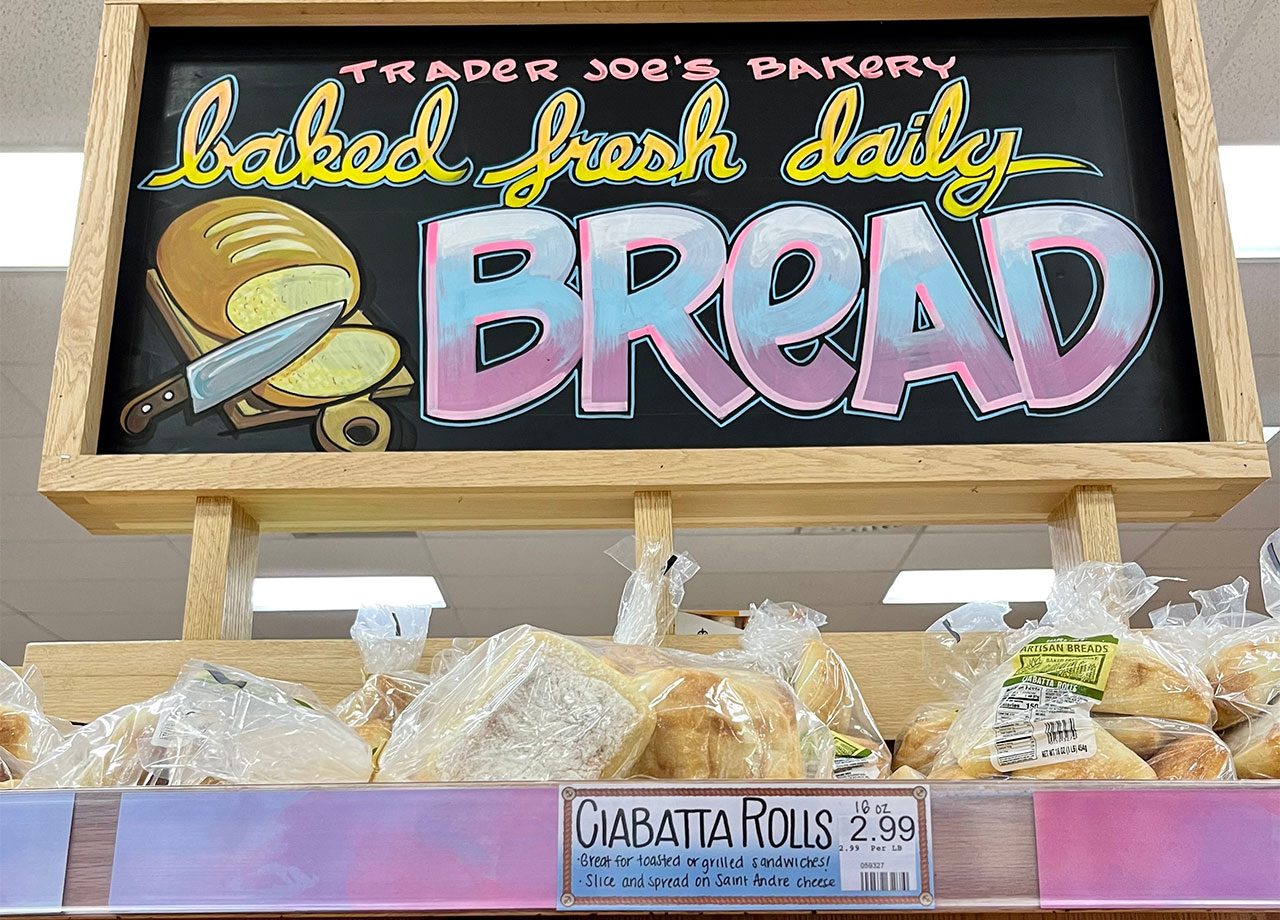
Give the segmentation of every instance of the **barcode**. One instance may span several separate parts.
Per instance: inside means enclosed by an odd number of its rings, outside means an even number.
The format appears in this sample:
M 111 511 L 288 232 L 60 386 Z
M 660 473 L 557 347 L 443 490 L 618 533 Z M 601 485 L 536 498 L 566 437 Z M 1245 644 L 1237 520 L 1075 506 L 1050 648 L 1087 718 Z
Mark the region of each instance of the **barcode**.
M 1048 745 L 1077 740 L 1078 736 L 1075 720 L 1071 718 L 1060 719 L 1045 721 L 1045 733 Z
M 1033 736 L 1024 735 L 1009 738 L 997 739 L 995 746 L 995 762 L 1000 765 L 1007 765 L 1020 763 L 1034 759 L 1035 749 Z
M 861 890 L 869 892 L 889 892 L 914 890 L 909 872 L 869 871 L 861 871 Z

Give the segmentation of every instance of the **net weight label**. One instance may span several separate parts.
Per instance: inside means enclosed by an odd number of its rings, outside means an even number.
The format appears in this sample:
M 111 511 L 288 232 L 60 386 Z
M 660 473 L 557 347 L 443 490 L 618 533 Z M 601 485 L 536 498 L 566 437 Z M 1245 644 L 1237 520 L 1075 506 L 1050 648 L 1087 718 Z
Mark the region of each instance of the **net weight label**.
M 564 910 L 635 909 L 869 908 L 930 909 L 934 902 L 930 847 L 930 807 L 927 787 L 877 785 L 868 789 L 845 786 L 720 786 L 677 789 L 657 787 L 561 787 L 560 908 Z

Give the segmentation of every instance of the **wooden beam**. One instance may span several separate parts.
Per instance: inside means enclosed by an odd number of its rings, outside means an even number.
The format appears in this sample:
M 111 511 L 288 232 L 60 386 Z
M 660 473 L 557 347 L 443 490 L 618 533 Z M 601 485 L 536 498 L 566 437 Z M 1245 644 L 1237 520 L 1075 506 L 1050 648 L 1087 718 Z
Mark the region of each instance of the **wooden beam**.
M 1075 487 L 1051 515 L 1049 520 L 1052 559 L 1055 571 L 1061 574 L 1086 561 L 1122 562 L 1114 496 L 1111 486 L 1090 486 Z
M 1218 157 L 1218 143 L 1202 39 L 1194 0 L 1158 0 L 1150 16 L 1153 46 L 1161 96 L 1190 306 L 1210 437 L 1214 441 L 1262 442 L 1261 418 L 1235 256 L 1229 230 Z
M 1153 0 L 1020 0 L 1017 4 L 996 0 L 857 0 L 702 0 L 448 0 L 143 0 L 141 5 L 149 23 L 159 26 L 360 25 L 540 24 L 551 23 L 713 22 L 951 19 L 1107 16 L 1145 16 L 1150 12 Z M 138 0 L 107 0 L 108 4 L 133 3 Z
M 44 703 L 49 714 L 84 722 L 120 706 L 169 690 L 183 664 L 191 657 L 246 669 L 260 676 L 301 683 L 315 692 L 326 705 L 335 705 L 362 683 L 361 657 L 350 639 L 318 640 L 260 640 L 244 641 L 61 642 L 28 644 L 25 663 L 38 665 L 44 680 Z M 942 696 L 923 674 L 921 632 L 867 632 L 863 633 L 824 633 L 824 637 L 848 664 L 882 733 L 892 738 L 915 708 Z M 663 647 L 709 654 L 738 646 L 737 635 L 672 636 L 665 638 Z M 419 669 L 429 673 L 433 657 L 442 650 L 453 646 L 454 639 L 428 639 Z
M 115 296 L 148 31 L 148 27 L 139 7 L 107 5 L 104 9 L 92 92 L 74 240 L 67 274 L 45 434 L 44 455 L 57 460 L 95 453 Z
M 184 640 L 203 640 L 216 639 L 239 640 L 250 639 L 252 634 L 251 588 L 256 571 L 259 533 L 258 523 L 239 503 L 225 496 L 203 496 L 197 499 L 182 636 Z
M 643 565 L 649 568 L 643 575 L 655 581 L 661 580 L 667 561 L 673 553 L 674 540 L 672 506 L 672 494 L 667 491 L 641 491 L 634 494 L 634 522 L 636 541 L 636 563 L 638 572 Z M 672 608 L 670 594 L 664 581 L 663 591 L 657 605 L 657 617 L 659 625 L 668 624 L 665 629 L 660 628 L 659 633 L 673 632 L 675 612 Z M 657 553 L 650 551 L 653 546 L 657 547 Z
M 94 533 L 175 533 L 190 530 L 192 501 L 200 494 L 227 494 L 243 504 L 266 531 L 292 532 L 374 530 L 614 528 L 633 526 L 636 489 L 672 492 L 674 522 L 681 527 L 719 527 L 1043 523 L 1072 486 L 1093 481 L 1113 485 L 1121 520 L 1162 522 L 1216 519 L 1270 476 L 1265 444 L 1204 443 L 1058 444 L 563 451 L 461 451 L 339 455 L 326 453 L 115 455 L 44 460 L 40 491 Z

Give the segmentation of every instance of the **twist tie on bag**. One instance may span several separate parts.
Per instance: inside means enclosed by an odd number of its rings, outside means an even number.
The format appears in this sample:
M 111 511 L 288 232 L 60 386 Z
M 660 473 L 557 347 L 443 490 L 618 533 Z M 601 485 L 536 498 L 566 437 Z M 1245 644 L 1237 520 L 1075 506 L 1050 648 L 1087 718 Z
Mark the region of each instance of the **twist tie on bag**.
M 613 640 L 618 644 L 658 646 L 673 627 L 676 614 L 683 599 L 685 583 L 699 571 L 700 566 L 685 553 L 664 554 L 662 546 L 654 541 L 646 542 L 638 554 L 635 536 L 623 538 L 605 553 L 631 572 L 623 588 Z
M 425 648 L 431 613 L 430 606 L 386 605 L 379 604 L 360 607 L 349 633 L 359 648 L 365 678 L 375 674 L 415 670 L 418 666 Z

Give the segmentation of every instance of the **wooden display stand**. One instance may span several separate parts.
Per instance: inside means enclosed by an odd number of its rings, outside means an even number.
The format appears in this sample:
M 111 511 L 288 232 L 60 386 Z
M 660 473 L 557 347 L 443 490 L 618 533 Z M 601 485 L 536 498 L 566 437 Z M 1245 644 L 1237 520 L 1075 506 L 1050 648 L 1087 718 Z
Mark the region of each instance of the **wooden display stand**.
M 1194 0 L 952 0 L 789 0 L 479 0 L 461 3 L 450 0 L 107 0 L 92 100 L 77 232 L 66 288 L 39 490 L 93 533 L 193 533 L 181 642 L 32 644 L 26 658 L 44 672 L 48 710 L 81 721 L 167 688 L 181 663 L 195 656 L 310 685 L 327 703 L 339 699 L 360 681 L 358 655 L 349 641 L 253 641 L 250 596 L 260 531 L 634 527 L 639 540 L 672 548 L 674 527 L 1041 523 L 1050 527 L 1054 566 L 1060 572 L 1084 560 L 1121 561 L 1117 522 L 1215 520 L 1270 475 L 1219 174 L 1214 121 Z M 1155 52 L 1210 440 L 1200 443 L 1162 443 L 528 452 L 119 456 L 97 454 L 107 354 L 148 29 L 153 26 L 221 26 L 732 21 L 1092 16 L 1148 16 Z M 852 668 L 883 732 L 890 737 L 933 690 L 921 677 L 918 633 L 849 633 L 828 636 Z M 725 637 L 671 637 L 672 647 L 710 651 L 727 645 Z M 426 661 L 443 644 L 432 639 Z

